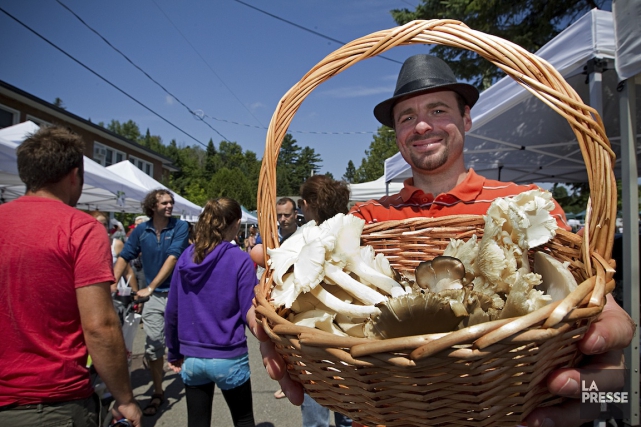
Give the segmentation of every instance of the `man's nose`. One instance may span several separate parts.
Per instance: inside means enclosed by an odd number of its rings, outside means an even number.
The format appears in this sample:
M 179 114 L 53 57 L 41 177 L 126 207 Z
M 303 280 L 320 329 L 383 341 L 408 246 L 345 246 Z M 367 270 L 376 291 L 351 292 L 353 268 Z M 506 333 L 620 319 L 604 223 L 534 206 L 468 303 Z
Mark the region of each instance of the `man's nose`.
M 420 117 L 417 121 L 417 122 L 415 126 L 415 132 L 419 134 L 423 134 L 433 129 L 433 127 L 429 122 L 428 120 L 422 117 Z

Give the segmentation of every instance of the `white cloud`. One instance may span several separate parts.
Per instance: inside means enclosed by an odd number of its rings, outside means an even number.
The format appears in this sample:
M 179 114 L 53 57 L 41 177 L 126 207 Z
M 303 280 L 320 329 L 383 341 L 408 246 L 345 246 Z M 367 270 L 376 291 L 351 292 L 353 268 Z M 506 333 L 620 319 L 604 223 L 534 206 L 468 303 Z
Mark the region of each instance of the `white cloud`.
M 167 105 L 173 105 L 173 104 L 175 100 L 172 96 L 168 95 L 167 94 L 165 101 Z
M 255 102 L 249 105 L 250 110 L 254 111 L 261 108 L 264 108 L 265 106 L 263 103 L 259 102 Z

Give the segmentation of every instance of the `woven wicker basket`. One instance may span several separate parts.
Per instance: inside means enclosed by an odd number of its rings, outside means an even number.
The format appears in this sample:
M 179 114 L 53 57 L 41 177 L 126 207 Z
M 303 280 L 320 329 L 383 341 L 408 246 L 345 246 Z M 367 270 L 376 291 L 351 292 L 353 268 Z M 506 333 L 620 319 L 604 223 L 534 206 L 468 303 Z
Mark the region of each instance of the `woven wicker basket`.
M 449 333 L 383 340 L 338 337 L 315 329 L 296 326 L 280 316 L 268 302 L 272 279 L 267 270 L 256 289 L 257 312 L 265 329 L 287 362 L 290 375 L 302 383 L 307 393 L 323 406 L 347 414 L 356 421 L 368 425 L 404 426 L 413 425 L 446 426 L 514 426 L 536 407 L 561 402 L 559 398 L 548 393 L 544 378 L 553 369 L 575 365 L 580 358 L 576 343 L 603 308 L 604 296 L 613 287 L 611 253 L 616 213 L 616 186 L 612 169 L 614 157 L 598 113 L 584 104 L 575 92 L 547 62 L 505 40 L 469 29 L 461 22 L 449 20 L 413 21 L 404 26 L 374 33 L 351 42 L 323 59 L 286 93 L 276 108 L 267 134 L 258 192 L 259 222 L 263 241 L 267 247 L 278 247 L 275 210 L 276 188 L 276 164 L 281 143 L 293 117 L 303 100 L 316 86 L 359 61 L 378 55 L 396 46 L 417 43 L 448 45 L 474 51 L 499 67 L 567 120 L 575 133 L 585 161 L 591 192 L 585 231 L 582 237 L 561 230 L 545 249 L 560 261 L 568 261 L 580 287 L 564 300 L 519 318 L 495 321 Z M 402 271 L 413 270 L 419 262 L 440 255 L 451 238 L 468 239 L 472 234 L 483 235 L 483 217 L 466 215 L 429 219 L 422 218 L 384 222 L 366 226 L 362 237 L 363 243 L 386 255 L 394 267 Z

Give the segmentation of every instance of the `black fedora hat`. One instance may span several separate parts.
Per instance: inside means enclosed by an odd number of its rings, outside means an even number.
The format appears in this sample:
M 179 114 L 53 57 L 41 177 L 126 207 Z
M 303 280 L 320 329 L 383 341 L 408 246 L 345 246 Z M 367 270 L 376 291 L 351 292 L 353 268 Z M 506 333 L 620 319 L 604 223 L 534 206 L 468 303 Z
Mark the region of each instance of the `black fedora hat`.
M 440 59 L 434 56 L 423 54 L 419 54 L 410 57 L 404 62 L 400 71 L 393 97 L 378 104 L 374 109 L 374 114 L 378 121 L 384 125 L 393 128 L 394 124 L 392 113 L 393 108 L 396 103 L 406 96 L 423 92 L 438 90 L 451 90 L 461 95 L 470 108 L 475 104 L 479 97 L 479 92 L 474 86 L 464 83 L 459 83 L 448 65 Z

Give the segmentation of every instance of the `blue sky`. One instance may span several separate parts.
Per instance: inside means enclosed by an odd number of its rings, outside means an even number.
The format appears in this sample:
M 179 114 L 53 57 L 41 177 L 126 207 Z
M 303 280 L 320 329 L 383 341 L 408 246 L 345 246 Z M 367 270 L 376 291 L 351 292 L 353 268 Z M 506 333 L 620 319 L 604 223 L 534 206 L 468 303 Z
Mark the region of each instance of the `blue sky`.
M 224 138 L 255 152 L 262 159 L 267 127 L 278 101 L 306 72 L 340 45 L 260 12 L 234 0 L 192 0 L 179 2 L 166 0 L 108 1 L 59 0 L 176 97 L 171 97 L 102 40 L 55 0 L 43 1 L 0 0 L 0 7 L 170 122 L 205 144 L 212 138 L 216 145 Z M 49 102 L 60 97 L 68 111 L 96 122 L 135 120 L 143 132 L 148 128 L 166 143 L 175 138 L 180 145 L 193 145 L 197 142 L 136 103 L 0 11 L 0 48 L 4 58 L 0 63 L 0 79 Z M 342 176 L 350 159 L 359 165 L 379 125 L 372 113 L 373 106 L 390 96 L 402 61 L 412 54 L 428 51 L 428 46 L 396 47 L 384 55 L 398 62 L 377 58 L 360 62 L 345 72 L 322 84 L 306 98 L 289 129 L 299 145 L 313 147 L 323 160 L 321 172 L 330 172 L 337 178 Z M 248 4 L 337 40 L 348 42 L 368 34 L 395 26 L 389 11 L 395 8 L 414 8 L 418 0 L 304 0 L 277 0 L 265 2 L 242 0 Z M 203 116 L 208 125 L 196 119 L 175 98 Z M 311 132 L 329 132 L 325 136 Z

